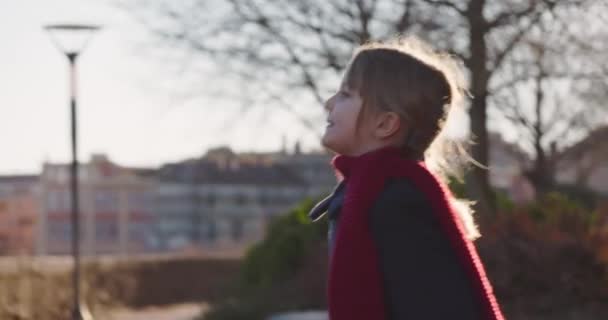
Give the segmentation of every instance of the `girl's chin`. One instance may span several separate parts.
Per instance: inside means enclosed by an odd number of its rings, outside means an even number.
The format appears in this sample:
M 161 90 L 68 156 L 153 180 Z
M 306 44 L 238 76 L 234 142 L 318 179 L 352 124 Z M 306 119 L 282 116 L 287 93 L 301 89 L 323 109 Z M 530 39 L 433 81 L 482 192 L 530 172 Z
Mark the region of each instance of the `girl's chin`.
M 324 136 L 321 141 L 322 146 L 331 151 L 337 154 L 342 154 L 343 152 L 341 147 L 340 149 L 340 144 L 337 144 L 332 141 L 326 137 Z
M 333 145 L 331 138 L 326 133 L 321 139 L 321 143 L 325 148 L 332 149 Z

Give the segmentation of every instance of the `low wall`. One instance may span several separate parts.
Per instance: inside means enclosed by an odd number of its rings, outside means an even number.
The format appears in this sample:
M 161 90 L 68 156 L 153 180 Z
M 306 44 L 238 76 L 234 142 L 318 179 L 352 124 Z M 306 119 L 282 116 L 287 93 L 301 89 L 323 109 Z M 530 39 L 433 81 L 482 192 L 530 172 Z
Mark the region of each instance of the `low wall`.
M 235 258 L 189 257 L 150 257 L 133 259 L 105 259 L 98 261 L 88 261 L 82 264 L 82 295 L 93 314 L 102 314 L 104 310 L 118 306 L 139 307 L 187 302 L 212 302 L 220 298 L 233 283 L 239 272 L 240 260 Z M 71 267 L 60 263 L 50 264 L 47 271 L 44 262 L 21 259 L 16 261 L 11 268 L 0 269 L 0 319 L 68 319 L 72 296 Z

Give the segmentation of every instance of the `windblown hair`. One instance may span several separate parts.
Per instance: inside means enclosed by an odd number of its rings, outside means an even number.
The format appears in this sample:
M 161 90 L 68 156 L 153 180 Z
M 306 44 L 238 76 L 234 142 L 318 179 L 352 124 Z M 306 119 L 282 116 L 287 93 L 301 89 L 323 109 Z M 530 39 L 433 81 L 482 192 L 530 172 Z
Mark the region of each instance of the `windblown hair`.
M 385 42 L 373 42 L 362 45 L 356 51 L 346 70 L 345 83 L 348 87 L 358 92 L 363 101 L 363 108 L 357 119 L 357 128 L 368 114 L 384 111 L 392 111 L 399 115 L 408 128 L 402 147 L 409 158 L 416 160 L 424 160 L 428 168 L 445 183 L 452 177 L 462 180 L 463 170 L 469 163 L 474 162 L 467 152 L 468 141 L 451 139 L 445 135 L 444 128 L 449 115 L 457 108 L 462 108 L 466 90 L 466 83 L 461 67 L 450 55 L 433 50 L 430 46 L 414 37 L 401 37 Z M 457 210 L 465 227 L 466 234 L 469 239 L 475 239 L 480 236 L 472 215 L 471 202 L 463 199 L 453 199 L 453 205 Z

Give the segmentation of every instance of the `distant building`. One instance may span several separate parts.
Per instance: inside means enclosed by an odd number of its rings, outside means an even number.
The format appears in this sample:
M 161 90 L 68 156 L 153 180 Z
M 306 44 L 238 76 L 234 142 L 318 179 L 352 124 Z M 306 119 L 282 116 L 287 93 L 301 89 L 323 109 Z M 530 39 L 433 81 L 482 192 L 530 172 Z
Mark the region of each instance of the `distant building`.
M 285 166 L 299 175 L 305 180 L 308 186 L 307 195 L 310 197 L 318 197 L 328 194 L 337 183 L 336 176 L 330 162 L 334 155 L 327 151 L 319 151 L 306 153 L 302 153 L 298 142 L 294 146 L 294 152 L 280 154 L 275 161 L 280 164 Z
M 261 153 L 235 153 L 227 147 L 213 148 L 202 157 L 164 165 L 157 169 L 130 168 L 118 165 L 103 155 L 93 155 L 90 160 L 79 164 L 79 213 L 81 230 L 80 247 L 82 255 L 118 254 L 209 249 L 243 249 L 264 237 L 270 219 L 287 213 L 304 199 L 322 196 L 330 192 L 337 182 L 330 163 L 332 155 L 326 152 L 303 153 L 297 143 L 291 153 L 285 148 L 277 152 Z M 44 163 L 40 176 L 0 176 L 0 253 L 31 252 L 38 254 L 69 254 L 71 250 L 72 227 L 71 212 L 70 164 Z
M 531 161 L 529 156 L 515 144 L 505 141 L 499 133 L 494 132 L 490 132 L 488 139 L 489 161 L 489 180 L 491 185 L 495 188 L 506 190 L 510 189 L 513 183 L 521 184 L 526 179 L 523 175 L 523 170 L 531 165 Z
M 308 186 L 305 181 L 292 171 L 284 166 L 273 162 L 271 158 L 261 155 L 237 155 L 227 148 L 217 148 L 209 151 L 204 157 L 166 165 L 158 170 L 158 188 L 155 205 L 159 229 L 166 250 L 178 250 L 193 247 L 224 248 L 244 247 L 264 237 L 266 225 L 271 218 L 285 213 L 304 198 Z
M 273 163 L 278 164 L 288 169 L 303 179 L 307 185 L 307 189 L 304 195 L 313 198 L 328 194 L 337 183 L 336 175 L 331 165 L 331 161 L 334 154 L 328 151 L 320 150 L 304 153 L 301 149 L 300 143 L 296 142 L 291 153 L 285 145 L 279 152 L 261 153 L 240 153 L 238 156 L 243 160 L 261 163 Z
M 35 251 L 37 221 L 39 209 L 38 194 L 37 196 L 38 177 L 30 175 L 16 175 L 12 176 L 4 176 L 0 177 L 0 254 L 31 254 Z
M 90 161 L 79 166 L 80 214 L 82 235 L 81 240 L 81 251 L 86 255 L 113 253 L 127 254 L 133 252 L 138 253 L 153 250 L 155 240 L 153 206 L 154 179 L 147 176 L 145 170 L 138 170 L 118 166 L 102 155 L 93 155 Z M 39 254 L 65 254 L 71 252 L 71 204 L 70 181 L 70 165 L 44 163 L 40 181 L 40 192 L 41 202 L 38 250 Z
M 559 159 L 556 165 L 556 179 L 557 183 L 583 186 L 601 194 L 608 195 L 608 125 L 597 129 L 589 133 L 589 135 L 579 142 L 563 151 L 558 155 Z
M 584 187 L 599 194 L 608 195 L 608 125 L 596 129 L 589 133 L 585 138 L 562 151 L 552 151 L 552 160 L 555 164 L 555 182 L 564 185 L 572 185 Z M 534 198 L 535 189 L 523 175 L 524 170 L 531 168 L 533 164 L 531 159 L 515 145 L 506 142 L 497 134 L 491 132 L 489 145 L 490 155 L 490 181 L 492 186 L 506 190 L 510 193 L 513 199 L 519 202 L 527 202 Z

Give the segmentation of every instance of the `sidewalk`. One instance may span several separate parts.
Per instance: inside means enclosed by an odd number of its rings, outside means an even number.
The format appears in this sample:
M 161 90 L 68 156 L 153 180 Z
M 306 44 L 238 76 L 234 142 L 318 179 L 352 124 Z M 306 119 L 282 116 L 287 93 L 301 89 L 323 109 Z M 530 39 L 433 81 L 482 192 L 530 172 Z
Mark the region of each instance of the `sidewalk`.
M 200 315 L 204 311 L 206 310 L 207 306 L 203 304 L 180 304 L 164 307 L 152 307 L 139 310 L 118 310 L 110 311 L 108 319 L 111 320 L 191 320 Z

